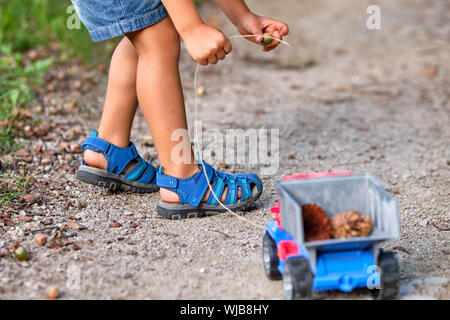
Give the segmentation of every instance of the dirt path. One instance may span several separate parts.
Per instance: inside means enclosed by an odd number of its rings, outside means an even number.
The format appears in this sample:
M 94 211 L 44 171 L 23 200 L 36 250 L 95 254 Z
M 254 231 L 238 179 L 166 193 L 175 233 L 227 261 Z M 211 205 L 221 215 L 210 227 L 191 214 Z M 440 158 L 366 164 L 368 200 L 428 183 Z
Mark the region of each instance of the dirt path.
M 243 40 L 233 41 L 234 54 L 221 65 L 203 69 L 199 81 L 208 92 L 200 101 L 200 116 L 206 129 L 263 128 L 280 130 L 280 167 L 276 175 L 264 177 L 265 194 L 246 218 L 261 225 L 272 218 L 269 209 L 276 201 L 274 183 L 282 174 L 345 169 L 373 174 L 398 198 L 402 238 L 385 243 L 385 248 L 396 251 L 401 266 L 401 288 L 399 297 L 449 298 L 449 197 L 448 188 L 450 163 L 449 96 L 449 55 L 450 27 L 446 16 L 450 8 L 447 1 L 377 1 L 382 13 L 382 29 L 371 31 L 365 27 L 367 3 L 355 0 L 335 1 L 328 0 L 284 1 L 281 7 L 279 2 L 252 0 L 248 4 L 260 14 L 276 16 L 290 24 L 292 50 L 284 48 L 264 56 Z M 98 84 L 93 91 L 74 93 L 68 88 L 60 88 L 55 95 L 43 98 L 45 118 L 54 123 L 47 138 L 34 140 L 24 149 L 42 145 L 43 152 L 33 152 L 31 163 L 24 165 L 37 181 L 30 193 L 35 197 L 15 201 L 11 206 L 11 218 L 18 223 L 14 226 L 0 226 L 0 249 L 17 240 L 29 249 L 32 257 L 24 263 L 0 256 L 0 298 L 43 298 L 43 290 L 52 283 L 61 289 L 64 298 L 187 299 L 283 299 L 282 284 L 265 279 L 261 258 L 262 231 L 230 215 L 182 221 L 170 221 L 159 218 L 155 211 L 158 195 L 114 194 L 77 182 L 73 174 L 80 155 L 61 152 L 61 141 L 66 140 L 68 144 L 81 143 L 97 124 L 103 97 L 105 76 L 95 74 L 91 81 Z M 132 136 L 141 153 L 149 157 L 156 157 L 144 119 L 139 114 Z M 74 219 L 88 229 L 81 230 L 72 224 L 62 232 L 48 228 L 48 238 L 61 233 L 53 248 L 37 246 L 30 230 L 64 226 Z M 193 118 L 192 78 L 195 66 L 184 51 L 181 66 L 190 122 Z M 236 33 L 214 9 L 208 5 L 201 8 L 208 23 L 223 26 L 226 34 Z M 322 293 L 315 297 L 329 299 L 370 298 L 364 291 L 350 294 Z M 26 155 L 9 156 L 19 169 Z M 31 222 L 18 221 L 17 215 L 31 216 Z M 242 171 L 250 167 L 235 165 L 227 170 Z M 43 158 L 50 158 L 55 167 L 48 165 Z M 213 157 L 208 157 L 209 162 L 220 163 Z M 119 223 L 115 229 L 110 226 L 115 221 Z M 74 107 L 69 101 L 79 99 Z

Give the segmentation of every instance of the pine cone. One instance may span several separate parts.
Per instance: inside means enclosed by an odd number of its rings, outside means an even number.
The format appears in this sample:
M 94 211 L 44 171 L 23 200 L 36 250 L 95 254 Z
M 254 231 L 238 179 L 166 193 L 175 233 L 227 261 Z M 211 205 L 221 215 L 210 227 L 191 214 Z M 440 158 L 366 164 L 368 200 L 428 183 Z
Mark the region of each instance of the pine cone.
M 337 214 L 331 218 L 331 223 L 332 229 L 331 236 L 334 238 L 342 238 L 361 237 L 368 236 L 371 232 L 373 225 L 371 218 L 367 216 L 362 215 L 358 212 L 354 210 L 351 210 L 346 212 L 342 212 Z
M 301 207 L 302 209 L 303 221 L 305 237 L 305 242 L 323 240 L 327 240 L 331 238 L 331 223 L 325 212 L 322 208 L 315 204 L 306 204 Z

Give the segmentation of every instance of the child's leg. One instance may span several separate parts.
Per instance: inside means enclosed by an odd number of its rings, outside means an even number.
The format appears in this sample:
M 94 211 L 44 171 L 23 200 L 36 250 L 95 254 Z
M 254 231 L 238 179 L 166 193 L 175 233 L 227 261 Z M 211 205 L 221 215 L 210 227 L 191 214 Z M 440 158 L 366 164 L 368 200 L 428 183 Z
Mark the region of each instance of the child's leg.
M 129 144 L 131 128 L 137 107 L 136 84 L 136 74 L 138 59 L 137 54 L 132 44 L 127 37 L 124 37 L 115 50 L 111 60 L 106 97 L 101 121 L 99 129 L 99 137 L 106 140 L 111 143 L 120 147 L 125 147 Z M 105 169 L 107 165 L 106 160 L 102 154 L 87 149 L 84 154 L 84 159 L 89 166 Z
M 189 157 L 192 161 L 188 164 L 182 163 L 175 163 L 172 159 L 172 149 L 180 142 L 171 140 L 172 133 L 177 129 L 187 129 L 187 125 L 183 95 L 178 67 L 180 51 L 180 43 L 179 36 L 170 18 L 168 17 L 158 23 L 145 29 L 134 32 L 128 35 L 136 50 L 139 57 L 137 73 L 137 93 L 139 104 L 150 127 L 161 164 L 166 174 L 180 178 L 186 178 L 199 171 L 199 167 L 194 162 L 194 157 L 191 148 L 186 148 L 190 151 Z M 162 200 L 169 202 L 179 202 L 178 195 L 168 190 L 160 188 Z M 183 137 L 183 142 L 190 146 L 189 136 Z M 203 199 L 207 200 L 207 193 Z

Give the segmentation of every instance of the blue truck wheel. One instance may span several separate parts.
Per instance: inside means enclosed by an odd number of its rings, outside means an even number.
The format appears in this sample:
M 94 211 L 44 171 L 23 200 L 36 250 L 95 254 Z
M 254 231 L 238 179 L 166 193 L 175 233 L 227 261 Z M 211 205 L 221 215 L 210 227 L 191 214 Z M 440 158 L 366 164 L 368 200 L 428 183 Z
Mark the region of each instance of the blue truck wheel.
M 265 272 L 268 278 L 272 280 L 281 280 L 281 275 L 278 269 L 279 259 L 277 255 L 277 247 L 275 242 L 267 232 L 266 232 L 263 239 L 262 253 L 263 257 L 263 261 Z
M 380 270 L 380 289 L 372 290 L 372 294 L 375 299 L 380 299 L 387 300 L 396 298 L 398 292 L 399 270 L 398 263 L 393 252 L 381 252 L 378 257 L 378 266 Z
M 313 277 L 308 259 L 301 257 L 294 257 L 286 260 L 283 275 L 283 288 L 285 292 L 286 299 L 291 300 L 304 300 L 312 298 L 313 288 Z

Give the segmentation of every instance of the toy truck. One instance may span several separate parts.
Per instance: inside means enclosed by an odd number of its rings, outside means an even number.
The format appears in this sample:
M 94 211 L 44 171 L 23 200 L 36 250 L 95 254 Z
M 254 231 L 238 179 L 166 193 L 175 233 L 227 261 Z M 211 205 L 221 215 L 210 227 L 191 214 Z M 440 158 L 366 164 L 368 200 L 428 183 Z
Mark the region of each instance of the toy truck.
M 283 287 L 287 299 L 311 299 L 314 291 L 338 290 L 349 293 L 356 288 L 368 288 L 376 299 L 393 299 L 397 296 L 399 275 L 397 261 L 393 253 L 384 251 L 380 247 L 381 242 L 399 236 L 398 210 L 395 198 L 380 185 L 371 175 L 348 172 L 328 172 L 286 176 L 276 183 L 279 196 L 278 205 L 270 209 L 275 215 L 275 220 L 269 221 L 266 226 L 266 232 L 263 239 L 263 262 L 266 274 L 272 280 L 283 279 Z M 370 236 L 341 239 L 334 239 L 305 242 L 301 206 L 310 203 L 317 204 L 326 211 L 329 218 L 340 212 L 354 210 L 371 217 L 373 224 Z

